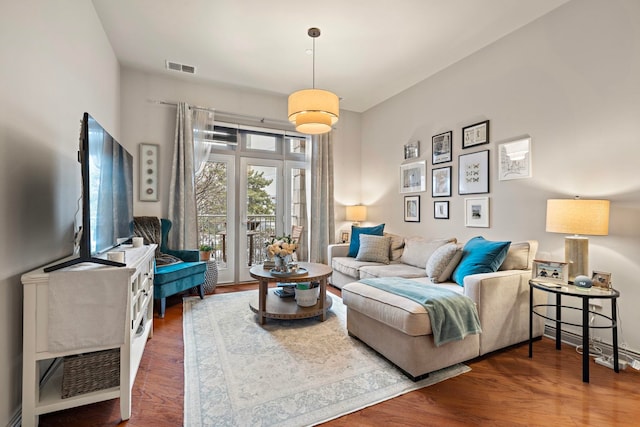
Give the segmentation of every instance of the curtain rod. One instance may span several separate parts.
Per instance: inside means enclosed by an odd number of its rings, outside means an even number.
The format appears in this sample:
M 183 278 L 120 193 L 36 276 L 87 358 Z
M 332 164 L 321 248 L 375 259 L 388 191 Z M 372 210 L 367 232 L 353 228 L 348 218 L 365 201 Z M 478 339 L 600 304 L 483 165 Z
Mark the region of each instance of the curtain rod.
M 198 106 L 194 105 L 190 105 L 190 108 L 204 111 L 213 112 L 222 116 L 227 117 L 233 119 L 243 119 L 263 123 L 269 122 L 281 125 L 285 125 L 290 128 L 294 126 L 290 122 L 286 121 L 255 116 L 239 114 L 225 111 L 218 110 L 213 108 Z M 167 105 L 177 107 L 178 104 L 175 102 L 171 102 L 159 100 L 151 100 L 149 101 L 156 104 Z

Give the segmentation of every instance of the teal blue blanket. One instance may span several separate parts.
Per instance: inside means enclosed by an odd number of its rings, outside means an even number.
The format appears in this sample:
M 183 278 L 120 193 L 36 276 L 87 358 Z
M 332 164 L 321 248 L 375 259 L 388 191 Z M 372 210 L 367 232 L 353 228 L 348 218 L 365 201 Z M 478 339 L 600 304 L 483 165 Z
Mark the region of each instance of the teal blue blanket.
M 445 288 L 434 285 L 421 284 L 412 280 L 396 277 L 384 277 L 386 278 L 363 279 L 359 281 L 368 285 L 412 300 L 424 306 L 429 315 L 436 347 L 449 342 L 464 339 L 467 335 L 482 333 L 476 306 L 470 298 Z

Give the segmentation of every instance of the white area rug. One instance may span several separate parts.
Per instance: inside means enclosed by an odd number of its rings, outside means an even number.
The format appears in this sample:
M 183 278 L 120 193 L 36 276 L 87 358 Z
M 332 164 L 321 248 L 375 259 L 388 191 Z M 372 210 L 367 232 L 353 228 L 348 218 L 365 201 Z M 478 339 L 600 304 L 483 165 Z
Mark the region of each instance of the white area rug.
M 359 341 L 348 336 L 346 329 L 346 311 L 341 299 L 332 295 L 334 302 L 326 321 L 321 323 L 316 318 L 286 321 L 269 319 L 263 327 L 257 324 L 255 314 L 249 309 L 249 302 L 257 291 L 210 295 L 203 300 L 196 297 L 185 298 L 184 306 L 185 426 L 301 426 L 317 424 L 455 376 L 471 369 L 461 364 L 433 373 L 424 380 L 414 383 L 391 364 Z

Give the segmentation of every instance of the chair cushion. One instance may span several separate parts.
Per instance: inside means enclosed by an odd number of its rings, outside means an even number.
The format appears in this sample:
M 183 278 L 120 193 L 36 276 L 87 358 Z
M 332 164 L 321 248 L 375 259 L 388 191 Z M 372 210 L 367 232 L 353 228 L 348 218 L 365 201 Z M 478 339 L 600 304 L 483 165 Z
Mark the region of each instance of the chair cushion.
M 181 262 L 157 267 L 155 272 L 154 285 L 158 285 L 162 286 L 164 284 L 180 280 L 186 277 L 198 274 L 202 274 L 203 280 L 204 282 L 204 275 L 206 271 L 206 262 Z
M 454 271 L 452 276 L 453 280 L 461 286 L 464 286 L 464 279 L 467 275 L 496 272 L 505 259 L 511 243 L 510 241 L 489 241 L 480 236 L 471 239 L 466 243 L 463 249 L 462 259 Z
M 358 227 L 352 226 L 352 230 L 348 256 L 351 257 L 356 257 L 358 253 L 360 242 L 359 236 L 362 234 L 382 236 L 384 231 L 385 224 L 381 224 L 373 227 Z

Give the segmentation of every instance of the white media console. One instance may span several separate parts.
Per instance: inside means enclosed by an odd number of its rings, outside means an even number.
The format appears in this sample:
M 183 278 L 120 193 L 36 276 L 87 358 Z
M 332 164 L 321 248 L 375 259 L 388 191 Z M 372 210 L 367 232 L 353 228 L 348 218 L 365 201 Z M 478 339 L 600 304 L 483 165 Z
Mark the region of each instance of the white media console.
M 147 340 L 153 333 L 153 294 L 154 256 L 156 245 L 149 245 L 138 248 L 124 247 L 126 267 L 109 267 L 90 263 L 80 264 L 60 270 L 62 274 L 52 278 L 56 272 L 44 273 L 43 268 L 24 274 L 21 279 L 24 286 L 22 427 L 38 426 L 39 415 L 119 397 L 121 418 L 126 421 L 131 416 L 131 391 Z M 120 361 L 119 386 L 84 393 L 62 398 L 63 357 L 114 349 L 119 350 Z M 81 283 L 76 283 L 65 289 L 66 283 L 60 283 L 60 277 L 89 282 L 86 287 Z M 122 319 L 114 316 L 101 317 L 95 313 L 123 313 Z M 58 298 L 57 289 L 71 293 L 69 298 Z M 111 300 L 104 295 L 120 294 L 122 299 Z M 65 336 L 70 336 L 71 348 L 65 348 Z M 100 283 L 96 285 L 91 279 L 92 274 Z M 51 288 L 53 283 L 60 287 Z

